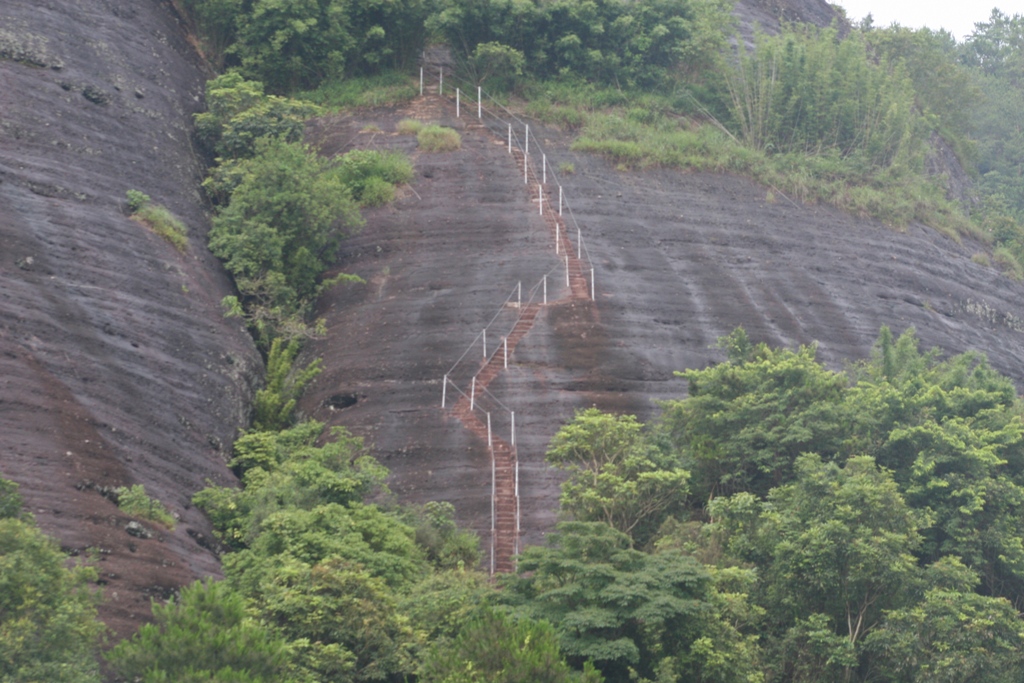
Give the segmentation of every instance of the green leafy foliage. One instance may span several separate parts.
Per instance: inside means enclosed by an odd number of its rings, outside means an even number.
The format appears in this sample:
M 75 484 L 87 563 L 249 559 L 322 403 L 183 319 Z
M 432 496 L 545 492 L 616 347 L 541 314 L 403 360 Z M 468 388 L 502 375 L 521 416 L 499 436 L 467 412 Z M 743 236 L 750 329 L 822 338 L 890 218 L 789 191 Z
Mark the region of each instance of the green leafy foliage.
M 244 599 L 221 582 L 197 582 L 182 589 L 179 598 L 164 605 L 153 603 L 154 623 L 144 624 L 131 639 L 123 641 L 107 654 L 107 659 L 122 677 L 147 683 L 179 682 L 196 683 L 255 683 L 284 681 L 289 663 L 289 650 L 284 640 L 247 615 Z
M 379 71 L 366 76 L 350 76 L 329 78 L 321 82 L 316 89 L 302 92 L 295 96 L 332 110 L 343 109 L 393 106 L 408 102 L 419 95 L 418 83 L 410 77 L 407 71 L 399 69 Z
M 342 237 L 362 223 L 357 209 L 335 166 L 300 143 L 290 143 L 278 138 L 261 138 L 256 143 L 254 156 L 221 167 L 221 175 L 232 178 L 231 198 L 214 219 L 209 242 L 211 251 L 225 262 L 226 267 L 232 274 L 250 312 L 250 320 L 260 337 L 267 339 L 286 330 L 288 317 L 301 314 L 317 292 L 321 277 L 330 265 Z
M 98 683 L 100 678 L 96 652 L 103 626 L 95 619 L 98 596 L 88 585 L 97 578 L 95 570 L 84 566 L 66 567 L 67 559 L 55 542 L 37 530 L 30 516 L 21 511 L 22 501 L 15 484 L 0 478 L 0 681 L 45 681 L 57 683 Z
M 357 149 L 346 153 L 341 159 L 338 171 L 342 183 L 349 189 L 354 200 L 365 206 L 378 206 L 392 201 L 394 197 L 394 186 L 409 182 L 413 176 L 412 166 L 408 159 L 401 153 L 376 150 Z
M 569 522 L 560 524 L 548 547 L 528 547 L 521 557 L 517 575 L 505 581 L 508 600 L 529 617 L 550 621 L 559 633 L 562 652 L 577 666 L 591 660 L 608 681 L 627 681 L 639 676 L 652 679 L 734 681 L 757 680 L 746 642 L 728 622 L 728 613 L 718 600 L 711 575 L 696 560 L 673 549 L 651 555 L 631 548 L 629 537 L 599 522 Z
M 414 516 L 415 539 L 418 545 L 426 551 L 428 560 L 440 569 L 463 569 L 476 567 L 481 559 L 478 537 L 474 533 L 458 528 L 455 521 L 455 509 L 452 504 L 444 501 L 430 501 L 420 508 L 409 508 Z
M 561 509 L 578 521 L 600 521 L 630 536 L 641 545 L 647 542 L 669 514 L 681 510 L 686 498 L 690 473 L 680 467 L 678 461 L 661 452 L 642 431 L 642 426 L 634 416 L 612 416 L 592 408 L 578 413 L 573 421 L 561 429 L 552 440 L 547 453 L 548 463 L 569 472 L 569 479 L 562 484 Z
M 841 156 L 860 155 L 866 167 L 886 168 L 898 163 L 909 163 L 923 140 L 923 131 L 915 131 L 914 89 L 902 66 L 885 61 L 878 63 L 869 57 L 864 39 L 858 33 L 838 41 L 834 28 L 818 31 L 794 29 L 773 37 L 758 36 L 753 52 L 740 54 L 733 62 L 735 66 L 724 70 L 736 131 L 750 147 L 781 152 L 796 151 L 816 154 L 832 149 Z
M 157 522 L 173 530 L 177 521 L 163 504 L 152 498 L 146 493 L 144 485 L 139 484 L 128 487 L 119 487 L 115 490 L 118 506 L 125 514 Z
M 243 0 L 181 0 L 182 4 L 195 20 L 205 54 L 215 66 L 222 68 L 227 50 L 235 40 L 236 32 L 236 20 L 242 11 Z
M 428 655 L 420 672 L 419 679 L 425 683 L 568 683 L 572 681 L 599 683 L 604 679 L 589 665 L 582 675 L 572 671 L 560 656 L 557 635 L 549 624 L 524 618 L 516 620 L 500 612 L 486 609 L 477 617 L 465 624 L 455 641 L 435 647 Z
M 421 0 L 349 3 L 338 0 L 255 0 L 246 4 L 236 17 L 237 41 L 228 51 L 229 63 L 237 62 L 247 74 L 265 82 L 273 92 L 286 92 L 314 87 L 326 78 L 360 74 L 383 68 L 405 67 L 420 53 L 425 36 L 424 22 L 429 5 Z
M 294 361 L 300 349 L 300 341 L 295 339 L 286 342 L 279 337 L 272 341 L 267 361 L 266 386 L 256 392 L 253 408 L 254 413 L 252 423 L 253 429 L 260 431 L 269 431 L 282 430 L 292 425 L 297 400 L 308 383 L 321 373 L 322 368 L 320 359 L 316 359 L 303 368 L 294 368 Z
M 726 3 L 683 0 L 645 0 L 633 3 L 599 0 L 595 2 L 508 3 L 497 0 L 478 2 L 444 0 L 427 25 L 446 39 L 465 66 L 466 75 L 484 83 L 501 68 L 506 79 L 513 79 L 522 69 L 540 77 L 568 75 L 618 86 L 664 86 L 679 69 L 699 70 L 713 60 L 718 47 L 724 44 L 724 28 L 730 20 Z
M 265 520 L 277 512 L 310 509 L 330 504 L 345 506 L 356 503 L 383 485 L 388 471 L 363 452 L 362 440 L 352 436 L 343 428 L 332 428 L 329 441 L 318 447 L 314 444 L 323 431 L 322 423 L 310 421 L 279 432 L 249 432 L 235 442 L 232 466 L 243 472 L 245 488 L 209 487 L 194 495 L 194 502 L 209 515 L 220 538 L 231 547 L 241 549 L 253 543 L 262 532 Z
M 196 134 L 205 147 L 223 159 L 248 158 L 254 155 L 257 140 L 268 137 L 281 139 L 290 143 L 300 142 L 303 136 L 305 121 L 319 113 L 319 108 L 309 103 L 264 93 L 264 83 L 245 79 L 237 71 L 230 71 L 206 83 L 206 99 L 207 111 L 195 115 Z
M 693 491 L 698 500 L 742 490 L 752 491 L 761 495 L 790 478 L 795 460 L 803 452 L 831 453 L 837 449 L 841 433 L 837 428 L 839 407 L 847 380 L 845 376 L 825 370 L 815 359 L 816 347 L 802 347 L 797 351 L 771 349 L 765 344 L 751 345 L 741 329 L 721 342 L 730 352 L 730 361 L 710 368 L 678 373 L 689 382 L 689 398 L 683 401 L 669 401 L 664 404 L 663 424 L 672 442 L 687 455 L 693 475 Z

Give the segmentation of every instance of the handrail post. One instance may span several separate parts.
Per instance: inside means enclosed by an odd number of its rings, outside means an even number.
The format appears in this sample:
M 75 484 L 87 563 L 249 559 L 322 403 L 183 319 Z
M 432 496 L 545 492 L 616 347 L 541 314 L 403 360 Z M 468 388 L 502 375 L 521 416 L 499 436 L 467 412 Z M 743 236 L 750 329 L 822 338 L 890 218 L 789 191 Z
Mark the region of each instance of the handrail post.
M 556 237 L 555 241 L 556 251 L 556 255 L 560 255 L 560 225 L 556 220 Z
M 558 216 L 562 216 L 563 212 L 562 208 L 563 202 L 563 190 L 561 185 L 559 185 L 559 193 L 558 212 Z
M 456 87 L 456 114 L 457 118 L 460 118 L 460 88 Z
M 443 380 L 442 401 L 442 409 L 446 408 L 446 392 L 448 380 L 447 379 L 448 375 L 446 373 Z
M 546 185 L 546 154 L 542 154 L 542 183 Z
M 592 301 L 596 300 L 595 277 L 594 268 L 591 268 L 591 287 Z
M 504 352 L 504 368 L 507 369 L 508 367 L 508 341 L 507 336 L 503 338 Z
M 538 183 L 538 199 L 539 215 L 543 216 L 543 185 Z
M 484 328 L 482 334 L 482 354 L 484 359 L 487 360 L 487 354 L 486 347 L 487 349 L 486 340 L 486 328 Z
M 548 302 L 547 299 L 547 274 L 545 274 L 543 278 L 543 304 L 546 306 Z
M 478 96 L 477 100 L 478 110 L 478 119 L 482 119 L 482 102 L 481 95 L 482 91 L 480 86 L 478 86 Z
M 578 254 L 577 258 L 580 259 L 582 258 L 582 244 L 581 229 L 578 227 L 577 231 L 578 235 L 577 234 L 578 246 Z
M 424 84 L 424 70 L 421 65 L 420 70 L 419 93 L 421 97 L 423 96 Z
M 471 392 L 471 413 L 475 407 L 475 392 L 476 376 L 472 377 Z
M 515 447 L 516 442 L 515 439 L 515 412 L 510 410 L 511 416 L 511 446 Z

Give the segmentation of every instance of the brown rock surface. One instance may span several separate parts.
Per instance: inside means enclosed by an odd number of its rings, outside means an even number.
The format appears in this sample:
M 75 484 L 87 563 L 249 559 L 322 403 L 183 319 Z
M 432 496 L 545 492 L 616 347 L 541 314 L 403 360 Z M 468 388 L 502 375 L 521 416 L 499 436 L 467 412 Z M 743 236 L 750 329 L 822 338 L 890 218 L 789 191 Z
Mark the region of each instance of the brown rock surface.
M 47 2 L 8 0 L 0 5 L 0 475 L 16 480 L 39 525 L 73 553 L 96 549 L 106 601 L 100 613 L 119 634 L 129 633 L 149 610 L 149 596 L 161 596 L 195 577 L 219 573 L 218 559 L 197 542 L 209 537 L 208 523 L 188 502 L 207 477 L 223 483 L 234 480 L 225 465 L 226 449 L 245 418 L 260 360 L 240 324 L 222 319 L 218 303 L 231 286 L 203 245 L 208 223 L 197 188 L 203 171 L 190 143 L 191 115 L 200 105 L 204 74 L 167 2 Z M 149 523 L 156 535 L 150 540 L 126 533 L 127 518 L 95 488 L 140 483 L 182 519 L 173 533 Z M 177 214 L 190 228 L 188 251 L 184 254 L 121 212 L 127 189 L 142 190 Z
M 684 396 L 687 387 L 672 371 L 705 366 L 724 357 L 712 344 L 740 324 L 754 340 L 792 347 L 818 341 L 820 358 L 836 370 L 848 359 L 866 358 L 883 323 L 899 333 L 913 324 L 924 344 L 950 354 L 974 349 L 986 352 L 994 366 L 1024 386 L 1024 286 L 970 260 L 978 245 L 957 242 L 921 225 L 895 230 L 821 206 L 799 205 L 748 180 L 729 176 L 661 170 L 621 173 L 602 161 L 567 151 L 567 139 L 554 131 L 539 133 L 553 167 L 572 161 L 577 172 L 561 179 L 596 273 L 597 304 L 562 299 L 541 310 L 528 334 L 518 341 L 508 369 L 490 381 L 484 409 L 492 411 L 495 433 L 508 438 L 508 408 L 516 412 L 523 542 L 536 544 L 554 524 L 558 478 L 542 461 L 548 441 L 576 410 L 590 405 L 652 417 L 656 400 Z M 440 406 L 443 375 L 467 352 L 452 377 L 467 394 L 472 374 L 484 367 L 480 332 L 521 280 L 526 293 L 547 271 L 553 301 L 565 296 L 564 274 L 548 227 L 537 214 L 536 185 L 524 186 L 521 165 L 507 153 L 504 124 L 494 123 L 492 131 L 474 125 L 475 107 L 464 102 L 463 119 L 454 119 L 454 105 L 430 96 L 406 109 L 371 118 L 384 132 L 360 134 L 370 115 L 324 121 L 314 135 L 333 153 L 352 145 L 400 148 L 412 154 L 417 173 L 411 187 L 395 205 L 371 213 L 363 233 L 348 243 L 339 267 L 363 275 L 368 284 L 336 289 L 321 302 L 331 334 L 308 351 L 324 357 L 325 369 L 301 403 L 306 413 L 364 435 L 392 474 L 391 488 L 405 501 L 449 500 L 490 545 L 490 462 L 485 440 Z M 406 115 L 441 121 L 462 131 L 463 149 L 446 155 L 415 152 L 415 140 L 393 134 L 395 122 Z M 516 316 L 505 311 L 489 334 L 488 356 L 511 327 Z

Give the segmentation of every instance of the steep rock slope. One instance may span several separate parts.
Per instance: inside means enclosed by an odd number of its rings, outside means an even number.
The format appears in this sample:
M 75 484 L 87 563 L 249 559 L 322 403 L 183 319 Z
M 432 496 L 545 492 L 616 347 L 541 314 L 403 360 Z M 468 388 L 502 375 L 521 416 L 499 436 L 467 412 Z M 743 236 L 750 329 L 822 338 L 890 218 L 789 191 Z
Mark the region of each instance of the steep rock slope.
M 224 452 L 246 415 L 260 360 L 243 328 L 222 318 L 217 301 L 230 292 L 230 284 L 204 246 L 207 223 L 198 189 L 202 168 L 190 144 L 191 114 L 200 107 L 204 75 L 167 1 L 125 2 L 110 0 L 7 0 L 0 9 L 0 293 L 0 474 L 20 482 L 27 503 L 41 527 L 73 552 L 97 551 L 107 598 L 101 614 L 119 633 L 129 632 L 148 611 L 149 595 L 162 595 L 194 577 L 219 572 L 218 558 L 200 544 L 210 535 L 204 517 L 189 505 L 190 496 L 208 477 L 220 483 L 231 481 Z M 175 531 L 152 527 L 153 539 L 126 534 L 127 520 L 99 489 L 139 483 L 182 518 Z M 122 213 L 126 189 L 142 190 L 177 214 L 191 229 L 185 254 Z
M 672 371 L 705 366 L 724 357 L 713 342 L 741 324 L 756 341 L 788 346 L 818 342 L 820 358 L 839 370 L 847 359 L 866 358 L 882 324 L 900 332 L 913 324 L 924 344 L 952 354 L 972 349 L 986 352 L 994 366 L 1024 385 L 1024 286 L 970 260 L 975 250 L 920 225 L 899 231 L 825 207 L 796 204 L 743 178 L 663 170 L 622 174 L 599 159 L 567 151 L 567 139 L 531 126 L 534 140 L 542 141 L 553 167 L 572 161 L 577 172 L 561 180 L 595 270 L 596 302 L 556 301 L 542 310 L 528 335 L 519 340 L 508 368 L 489 385 L 497 433 L 507 436 L 510 425 L 501 405 L 516 411 L 524 542 L 538 542 L 555 521 L 558 477 L 542 461 L 547 442 L 576 409 L 592 406 L 652 417 L 656 400 L 684 396 L 687 387 Z M 331 334 L 308 351 L 324 358 L 326 370 L 306 395 L 303 410 L 332 424 L 344 424 L 365 436 L 392 473 L 392 490 L 407 501 L 450 500 L 488 546 L 490 531 L 490 463 L 486 442 L 441 408 L 442 378 L 465 351 L 459 384 L 468 393 L 468 375 L 484 364 L 479 334 L 520 280 L 527 289 L 552 268 L 551 298 L 559 299 L 559 262 L 548 227 L 537 215 L 536 186 L 523 184 L 522 168 L 506 150 L 505 132 L 476 127 L 470 106 L 455 120 L 453 103 L 431 95 L 402 111 L 322 122 L 316 136 L 333 153 L 350 145 L 396 147 L 412 152 L 418 174 L 409 192 L 393 206 L 371 215 L 363 234 L 352 240 L 339 267 L 366 277 L 367 285 L 335 290 L 322 304 Z M 463 131 L 463 149 L 442 156 L 414 152 L 413 140 L 393 134 L 395 122 L 406 115 L 441 121 Z M 359 133 L 372 120 L 384 133 Z M 493 352 L 501 330 L 494 328 L 487 353 Z M 557 186 L 549 183 L 547 197 L 557 196 Z

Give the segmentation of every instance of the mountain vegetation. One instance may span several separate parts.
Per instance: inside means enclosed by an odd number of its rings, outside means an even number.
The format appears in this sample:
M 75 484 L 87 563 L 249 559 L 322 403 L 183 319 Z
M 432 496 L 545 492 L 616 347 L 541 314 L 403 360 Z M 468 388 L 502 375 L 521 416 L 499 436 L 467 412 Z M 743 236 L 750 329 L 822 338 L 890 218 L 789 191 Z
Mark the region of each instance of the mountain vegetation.
M 783 194 L 838 206 L 901 226 L 912 220 L 986 240 L 1009 273 L 1024 272 L 1024 191 L 1020 129 L 1024 18 L 996 13 L 959 45 L 946 33 L 890 27 L 785 27 L 779 35 L 734 40 L 728 4 L 714 0 L 510 2 L 506 0 L 458 0 L 345 3 L 334 0 L 186 0 L 210 60 L 228 70 L 207 85 L 208 111 L 196 118 L 196 133 L 213 164 L 205 186 L 216 213 L 208 244 L 235 279 L 239 294 L 224 303 L 245 319 L 268 357 L 268 383 L 258 396 L 253 427 L 234 443 L 232 464 L 242 488 L 210 486 L 195 495 L 223 546 L 224 582 L 196 583 L 154 610 L 154 622 L 111 650 L 106 661 L 124 680 L 158 681 L 691 681 L 760 683 L 816 681 L 1019 681 L 1024 674 L 1024 432 L 1022 405 L 1012 383 L 972 352 L 946 359 L 920 349 L 912 330 L 896 338 L 883 327 L 872 359 L 837 373 L 821 365 L 812 346 L 791 350 L 752 343 L 741 329 L 721 341 L 729 360 L 707 369 L 682 371 L 689 395 L 666 403 L 653 423 L 587 409 L 553 437 L 547 461 L 567 474 L 560 501 L 564 519 L 545 547 L 528 547 L 497 589 L 481 571 L 477 538 L 455 526 L 452 505 L 401 506 L 386 491 L 387 471 L 352 434 L 295 416 L 295 399 L 319 365 L 295 366 L 301 337 L 319 333 L 309 314 L 320 291 L 354 276 L 326 277 L 342 240 L 361 225 L 360 207 L 386 203 L 413 172 L 401 156 L 362 150 L 327 160 L 303 142 L 304 125 L 352 81 L 390 87 L 428 40 L 447 42 L 464 77 L 577 134 L 576 148 L 611 157 L 625 169 L 652 164 L 745 172 Z M 68 568 L 60 551 L 31 524 L 12 485 L 0 481 L 0 668 L 4 680 L 97 680 L 98 627 L 88 566 Z M 953 198 L 945 179 L 927 171 L 938 144 L 947 144 L 975 178 L 971 195 Z

